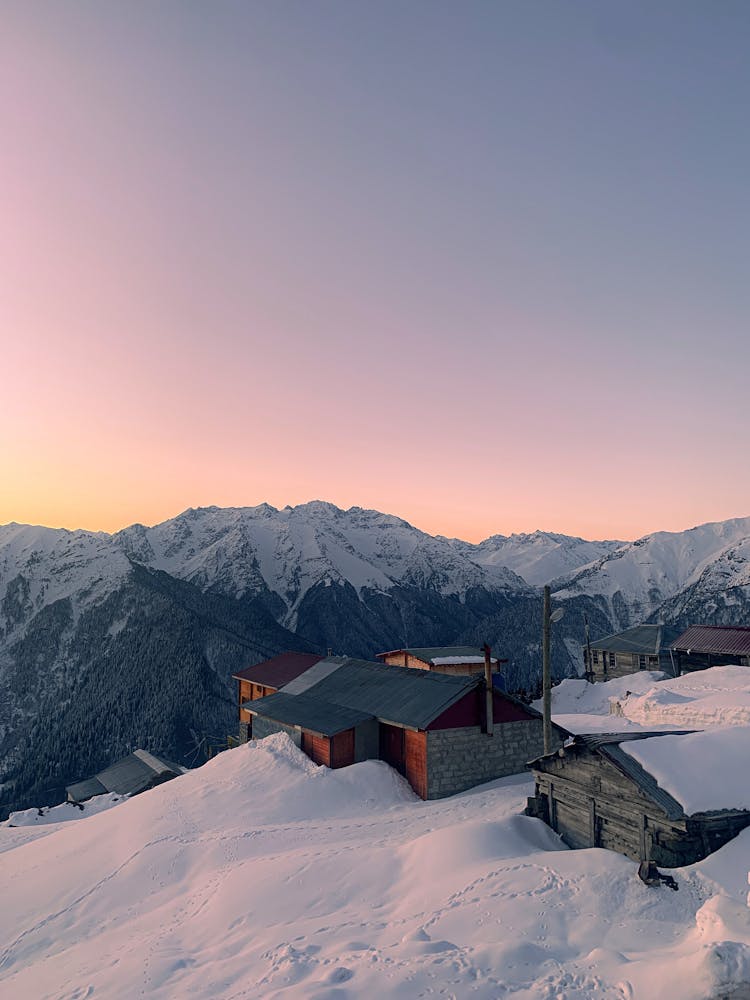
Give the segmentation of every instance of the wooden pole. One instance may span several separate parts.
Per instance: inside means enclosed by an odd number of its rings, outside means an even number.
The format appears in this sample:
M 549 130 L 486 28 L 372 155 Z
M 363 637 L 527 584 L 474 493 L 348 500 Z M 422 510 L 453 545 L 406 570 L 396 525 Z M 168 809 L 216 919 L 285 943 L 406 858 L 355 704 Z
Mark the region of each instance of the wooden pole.
M 543 661 L 543 729 L 544 755 L 551 753 L 551 685 L 550 662 L 550 586 L 543 586 L 543 641 L 542 645 Z
M 488 736 L 492 736 L 494 732 L 493 688 L 492 679 L 491 656 L 491 648 L 486 642 L 483 646 L 485 669 L 486 711 L 486 731 Z

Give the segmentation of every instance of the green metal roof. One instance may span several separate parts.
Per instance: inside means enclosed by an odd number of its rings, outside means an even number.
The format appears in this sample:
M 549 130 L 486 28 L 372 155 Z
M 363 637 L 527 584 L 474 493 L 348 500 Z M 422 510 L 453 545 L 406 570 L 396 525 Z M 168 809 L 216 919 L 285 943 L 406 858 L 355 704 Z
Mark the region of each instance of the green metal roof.
M 661 652 L 668 652 L 669 646 L 680 634 L 680 630 L 670 626 L 650 625 L 641 625 L 632 627 L 621 632 L 606 636 L 591 643 L 591 649 L 627 653 L 658 655 Z
M 381 720 L 416 729 L 424 729 L 445 710 L 478 685 L 481 679 L 476 675 L 457 676 L 350 658 L 335 662 L 334 668 L 326 674 L 324 664 L 332 661 L 322 661 L 310 669 L 316 676 L 325 675 L 307 690 L 317 699 L 374 716 Z M 304 674 L 297 681 L 303 681 Z
M 371 714 L 359 711 L 323 700 L 308 693 L 290 695 L 284 692 L 278 692 L 266 697 L 245 703 L 242 707 L 251 713 L 290 726 L 295 726 L 321 736 L 331 737 L 341 732 L 352 728 L 373 718 Z

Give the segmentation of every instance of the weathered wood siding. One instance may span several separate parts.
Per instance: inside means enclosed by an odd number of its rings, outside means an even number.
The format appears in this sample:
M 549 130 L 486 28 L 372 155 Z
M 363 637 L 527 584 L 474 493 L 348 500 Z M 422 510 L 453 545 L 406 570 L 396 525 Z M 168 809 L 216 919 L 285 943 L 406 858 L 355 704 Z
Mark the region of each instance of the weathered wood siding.
M 529 802 L 528 812 L 545 820 L 571 848 L 600 847 L 617 851 L 637 861 L 648 859 L 669 867 L 676 867 L 697 862 L 724 844 L 750 823 L 750 813 L 727 813 L 717 816 L 671 820 L 658 805 L 642 792 L 634 782 L 598 753 L 582 748 L 567 748 L 564 757 L 545 757 L 542 767 L 535 767 L 536 795 Z
M 383 662 L 386 664 L 438 672 L 454 675 L 471 675 L 484 672 L 484 666 L 482 662 L 474 664 L 440 664 L 436 666 L 411 654 L 400 652 L 384 656 Z

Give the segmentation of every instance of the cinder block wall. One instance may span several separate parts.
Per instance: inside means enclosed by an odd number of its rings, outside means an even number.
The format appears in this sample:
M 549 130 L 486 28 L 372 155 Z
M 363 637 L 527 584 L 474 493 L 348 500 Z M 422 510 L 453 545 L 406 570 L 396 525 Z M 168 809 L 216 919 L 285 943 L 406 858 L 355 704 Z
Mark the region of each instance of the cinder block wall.
M 288 727 L 274 721 L 255 716 L 253 723 L 253 738 L 260 739 L 278 732 L 286 732 L 297 746 L 301 747 L 301 732 L 293 727 Z
M 427 732 L 427 764 L 428 800 L 452 795 L 493 779 L 526 771 L 526 763 L 543 754 L 543 724 L 541 719 L 496 724 L 493 735 L 489 736 L 477 726 Z M 553 749 L 557 749 L 563 742 L 553 729 Z
M 241 721 L 239 723 L 239 730 L 238 737 L 240 743 L 247 743 L 250 738 L 249 730 L 250 732 L 250 723 Z

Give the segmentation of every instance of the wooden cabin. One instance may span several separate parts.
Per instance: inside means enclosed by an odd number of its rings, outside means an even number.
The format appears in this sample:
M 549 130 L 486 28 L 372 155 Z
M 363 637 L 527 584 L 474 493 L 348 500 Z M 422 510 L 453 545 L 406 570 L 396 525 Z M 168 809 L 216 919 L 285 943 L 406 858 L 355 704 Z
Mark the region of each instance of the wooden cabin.
M 238 717 L 240 742 L 246 742 L 252 735 L 252 715 L 243 707 L 244 703 L 271 695 L 322 659 L 321 655 L 296 652 L 286 652 L 239 671 L 232 676 L 238 683 Z
M 431 647 L 405 648 L 377 654 L 377 658 L 385 664 L 456 675 L 466 675 L 483 674 L 485 669 L 485 654 L 481 648 L 468 646 L 452 646 L 450 647 Z M 491 658 L 492 668 L 496 668 L 498 662 L 496 658 Z
M 663 625 L 639 625 L 602 638 L 591 643 L 591 663 L 589 663 L 587 648 L 583 648 L 584 664 L 584 673 L 591 676 L 593 680 L 609 680 L 644 670 L 660 670 L 672 676 L 677 670 L 670 654 L 670 644 L 679 634 L 679 629 Z
M 528 800 L 526 814 L 544 820 L 572 848 L 601 847 L 619 852 L 636 861 L 651 860 L 660 865 L 677 867 L 695 863 L 725 844 L 750 823 L 750 810 L 731 808 L 687 815 L 679 801 L 657 782 L 656 778 L 625 750 L 629 742 L 695 734 L 680 732 L 647 732 L 616 734 L 577 735 L 573 742 L 557 752 L 534 760 L 530 765 L 535 779 L 535 795 Z
M 693 625 L 680 634 L 671 644 L 679 673 L 709 668 L 715 665 L 750 665 L 750 626 L 717 626 Z
M 454 794 L 490 780 L 525 770 L 527 761 L 540 753 L 543 746 L 542 718 L 536 711 L 493 687 L 489 700 L 484 678 L 476 675 L 455 675 L 342 657 L 322 659 L 274 695 L 245 703 L 244 707 L 253 717 L 252 733 L 257 738 L 283 730 L 316 762 L 339 768 L 366 759 L 382 759 L 400 772 L 423 799 L 432 799 Z M 562 743 L 561 731 L 555 730 L 556 746 Z

